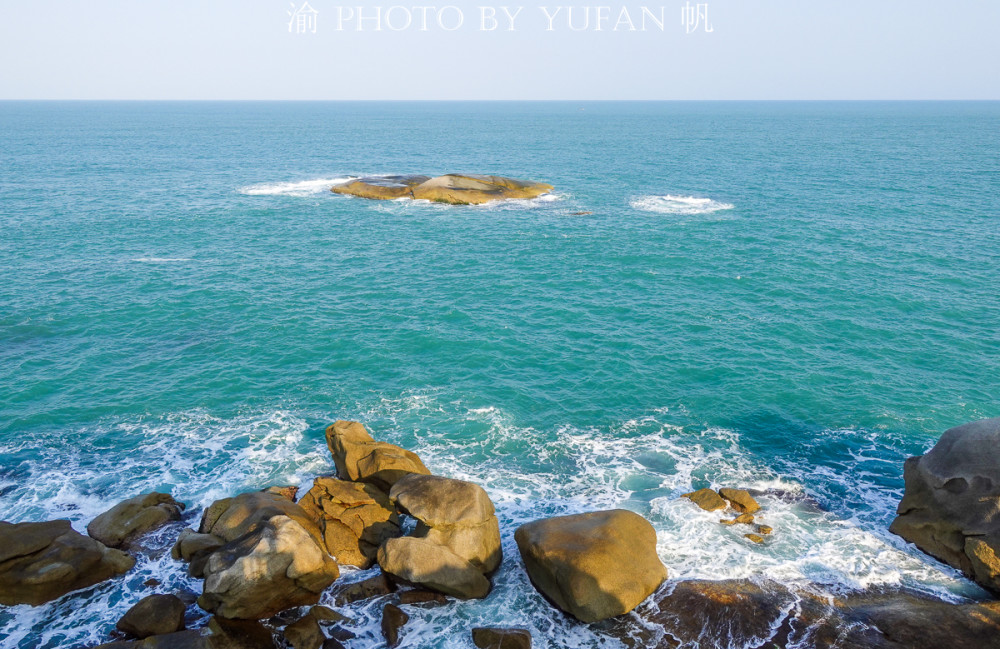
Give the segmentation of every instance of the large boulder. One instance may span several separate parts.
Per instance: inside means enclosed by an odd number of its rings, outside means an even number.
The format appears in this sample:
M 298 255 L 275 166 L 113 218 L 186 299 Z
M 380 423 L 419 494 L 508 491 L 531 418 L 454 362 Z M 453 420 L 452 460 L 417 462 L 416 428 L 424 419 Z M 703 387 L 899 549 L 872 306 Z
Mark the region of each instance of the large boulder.
M 370 177 L 353 180 L 333 187 L 331 192 L 373 199 L 390 200 L 406 197 L 421 200 L 460 205 L 481 204 L 498 200 L 535 198 L 552 190 L 554 186 L 544 183 L 519 180 L 502 176 L 449 174 L 432 178 L 418 175 Z
M 180 519 L 184 506 L 167 493 L 152 492 L 125 500 L 93 519 L 87 526 L 87 532 L 93 538 L 110 547 L 121 547 L 136 537 L 160 527 L 171 521 Z
M 142 639 L 150 636 L 171 633 L 184 629 L 184 622 L 185 604 L 176 596 L 169 594 L 155 594 L 143 598 L 128 610 L 116 624 L 116 628 L 127 635 Z
M 29 604 L 38 605 L 57 598 L 69 592 L 90 586 L 125 573 L 134 566 L 136 560 L 120 550 L 108 548 L 98 541 L 75 532 L 67 519 L 45 522 L 16 524 L 0 521 L 0 604 L 7 605 Z
M 326 429 L 326 441 L 333 458 L 339 477 L 344 480 L 365 482 L 372 484 L 387 492 L 398 479 L 411 473 L 428 474 L 430 473 L 416 454 L 395 445 L 384 442 L 377 442 L 370 436 L 362 424 L 358 422 L 339 420 Z
M 538 520 L 521 526 L 515 533 L 515 540 L 529 577 L 536 588 L 560 608 L 584 622 L 594 622 L 629 612 L 655 591 L 667 577 L 667 571 L 656 553 L 656 534 L 651 524 L 639 515 L 625 510 L 610 510 Z
M 321 592 L 339 576 L 338 563 L 328 554 L 320 531 L 301 507 L 281 496 L 264 492 L 253 492 L 216 502 L 205 511 L 200 528 L 201 533 L 214 535 L 228 542 L 207 556 L 203 571 L 205 579 L 203 593 L 198 602 L 201 607 L 222 617 L 242 619 L 259 619 L 271 616 L 287 608 L 317 603 Z
M 327 551 L 341 564 L 351 565 L 366 569 L 370 567 L 375 559 L 378 549 L 387 539 L 400 535 L 399 519 L 387 494 L 371 484 L 350 482 L 330 477 L 317 477 L 312 487 L 297 503 L 318 526 L 322 534 Z
M 897 509 L 897 517 L 890 526 L 890 531 L 913 543 L 923 551 L 961 570 L 991 591 L 1000 593 L 1000 417 L 966 424 L 946 431 L 934 447 L 925 455 L 908 459 L 904 464 L 905 493 Z
M 462 599 L 483 598 L 489 593 L 491 585 L 480 569 L 447 548 L 428 539 L 408 536 L 390 539 L 378 550 L 378 562 L 383 571 L 403 581 Z
M 429 475 L 410 474 L 397 481 L 390 492 L 389 497 L 401 510 L 417 519 L 418 524 L 413 536 L 425 538 L 447 548 L 470 563 L 484 573 L 491 573 L 496 570 L 502 559 L 500 532 L 494 506 L 486 492 L 479 486 L 471 482 Z

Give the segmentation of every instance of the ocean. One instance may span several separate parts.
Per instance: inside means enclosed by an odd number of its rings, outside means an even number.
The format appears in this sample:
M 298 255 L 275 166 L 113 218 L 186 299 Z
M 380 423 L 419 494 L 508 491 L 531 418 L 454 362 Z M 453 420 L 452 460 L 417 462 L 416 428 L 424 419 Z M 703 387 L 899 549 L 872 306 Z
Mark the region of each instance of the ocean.
M 425 647 L 469 647 L 468 628 L 482 624 L 529 627 L 538 647 L 616 647 L 616 641 L 556 613 L 530 588 L 512 539 L 517 524 L 545 516 L 613 507 L 633 509 L 653 522 L 670 579 L 766 576 L 835 593 L 876 586 L 907 587 L 955 600 L 983 596 L 976 586 L 886 531 L 902 492 L 902 461 L 929 448 L 946 428 L 1000 413 L 1000 102 L 460 102 L 242 103 L 182 102 L 0 102 L 0 519 L 15 522 L 69 518 L 77 529 L 121 499 L 152 490 L 168 491 L 188 505 L 189 525 L 215 499 L 276 484 L 310 485 L 313 476 L 334 471 L 322 432 L 335 419 L 359 419 L 379 438 L 415 450 L 433 472 L 483 484 L 498 507 L 505 557 L 489 599 L 413 611 L 406 642 Z M 81 647 L 105 641 L 122 611 L 150 591 L 141 583 L 154 576 L 168 589 L 201 589 L 169 555 L 153 553 L 126 576 L 43 606 L 0 608 L 3 647 Z M 540 199 L 472 207 L 360 199 L 329 193 L 332 184 L 360 174 L 493 173 L 548 182 L 556 189 Z M 776 530 L 766 545 L 756 546 L 678 496 L 711 484 L 761 490 L 762 521 Z M 352 610 L 360 629 L 351 649 L 381 646 L 376 605 Z M 344 581 L 369 575 L 345 569 Z

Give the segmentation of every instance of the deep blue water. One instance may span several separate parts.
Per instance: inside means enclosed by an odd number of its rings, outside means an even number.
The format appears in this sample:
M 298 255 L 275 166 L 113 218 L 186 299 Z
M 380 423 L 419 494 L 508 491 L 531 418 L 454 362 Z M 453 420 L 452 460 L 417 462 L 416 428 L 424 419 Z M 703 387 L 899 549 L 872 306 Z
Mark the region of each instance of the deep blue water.
M 0 102 L 0 518 L 15 521 L 70 517 L 79 528 L 112 503 L 150 489 L 169 489 L 194 511 L 216 498 L 276 483 L 309 484 L 312 475 L 332 470 L 321 432 L 335 418 L 359 418 L 380 438 L 414 448 L 437 473 L 476 480 L 490 490 L 501 516 L 507 554 L 493 597 L 445 613 L 424 611 L 411 637 L 429 646 L 466 646 L 443 639 L 475 622 L 528 624 L 542 646 L 591 645 L 597 639 L 553 615 L 526 587 L 510 537 L 516 524 L 545 514 L 625 505 L 650 518 L 660 533 L 660 552 L 673 577 L 771 576 L 839 588 L 902 584 L 944 594 L 976 595 L 973 587 L 885 531 L 902 489 L 902 460 L 927 449 L 948 426 L 1000 414 L 1000 103 L 579 103 L 64 103 Z M 55 647 L 102 639 L 118 617 L 106 607 L 146 595 L 140 584 L 154 573 L 170 587 L 197 587 L 169 557 L 146 561 L 128 578 L 40 608 L 0 610 L 0 632 L 22 647 Z M 551 182 L 556 190 L 546 199 L 482 207 L 373 202 L 330 194 L 333 182 L 363 173 L 494 173 Z M 776 535 L 760 549 L 675 498 L 709 483 L 772 490 L 762 501 Z M 86 625 L 65 616 L 82 606 Z

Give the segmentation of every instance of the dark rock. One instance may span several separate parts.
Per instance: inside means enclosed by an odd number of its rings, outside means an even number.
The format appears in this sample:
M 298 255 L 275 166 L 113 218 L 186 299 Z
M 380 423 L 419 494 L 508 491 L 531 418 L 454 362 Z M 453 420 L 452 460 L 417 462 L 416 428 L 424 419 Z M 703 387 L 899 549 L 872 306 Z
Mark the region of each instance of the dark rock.
M 214 616 L 209 620 L 208 627 L 212 634 L 212 643 L 213 649 L 274 649 L 276 645 L 271 632 L 258 621 L 242 620 L 232 620 Z
M 475 646 L 481 649 L 531 649 L 531 633 L 525 629 L 499 628 L 472 628 L 472 638 Z
M 155 635 L 160 635 L 179 631 L 184 629 L 185 604 L 176 596 L 167 594 L 157 594 L 145 597 L 133 606 L 117 621 L 116 628 L 121 632 L 140 639 Z
M 563 610 L 585 622 L 594 622 L 629 612 L 656 590 L 668 575 L 656 552 L 656 533 L 650 523 L 637 514 L 624 510 L 611 510 L 538 520 L 522 526 L 515 532 L 515 539 L 527 572 L 536 588 Z
M 77 533 L 67 519 L 46 522 L 14 524 L 0 521 L 0 603 L 7 606 L 22 604 L 38 605 L 79 589 L 85 588 L 125 573 L 134 566 L 136 560 L 119 550 L 108 548 L 98 541 Z
M 330 624 L 334 623 L 347 622 L 351 621 L 350 619 L 338 612 L 324 605 L 316 605 L 311 608 L 309 614 L 322 624 Z
M 897 517 L 890 526 L 890 531 L 913 543 L 923 551 L 961 570 L 989 590 L 1000 594 L 1000 462 L 1000 417 L 966 424 L 946 431 L 936 445 L 925 455 L 908 459 L 904 464 L 905 493 L 897 509 Z
M 386 604 L 383 609 L 381 625 L 381 629 L 389 647 L 395 647 L 399 642 L 399 636 L 401 628 L 409 621 L 409 615 L 396 606 L 391 604 Z
M 294 623 L 287 626 L 284 630 L 284 637 L 286 642 L 294 649 L 320 649 L 326 639 L 316 618 L 311 615 L 306 615 Z
M 161 527 L 171 521 L 180 520 L 184 505 L 174 500 L 170 494 L 153 492 L 123 501 L 95 518 L 87 525 L 87 531 L 90 536 L 110 547 L 121 547 L 130 541 L 145 533 Z
M 440 604 L 445 604 L 449 601 L 447 597 L 439 593 L 426 590 L 421 590 L 409 590 L 403 591 L 398 594 L 398 600 L 400 605 L 414 605 L 427 603 Z
M 395 590 L 395 586 L 383 572 L 364 580 L 340 586 L 333 593 L 335 605 L 342 606 L 358 601 L 390 594 Z

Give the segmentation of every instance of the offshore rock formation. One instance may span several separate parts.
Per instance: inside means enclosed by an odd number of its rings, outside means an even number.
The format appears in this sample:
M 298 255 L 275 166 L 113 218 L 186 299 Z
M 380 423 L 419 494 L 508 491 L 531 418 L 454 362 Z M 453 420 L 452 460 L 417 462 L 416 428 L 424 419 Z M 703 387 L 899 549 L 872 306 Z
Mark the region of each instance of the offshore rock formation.
M 76 532 L 67 519 L 35 523 L 29 522 L 16 524 L 0 521 L 0 604 L 8 606 L 22 604 L 39 605 L 78 589 L 85 588 L 125 573 L 135 565 L 135 559 L 120 550 L 108 548 L 98 541 Z
M 535 198 L 552 190 L 554 186 L 544 183 L 519 180 L 500 176 L 449 174 L 433 178 L 421 175 L 408 175 L 360 178 L 332 187 L 331 192 L 372 199 L 389 200 L 406 197 L 410 198 L 457 205 L 481 204 L 498 200 Z
M 612 510 L 543 519 L 523 525 L 515 532 L 515 539 L 526 570 L 535 587 L 560 608 L 583 622 L 594 622 L 629 612 L 655 591 L 667 577 L 667 571 L 656 553 L 656 534 L 651 524 L 639 515 L 625 510 Z
M 925 455 L 908 459 L 904 465 L 905 493 L 897 509 L 898 516 L 890 526 L 890 531 L 913 543 L 923 551 L 961 570 L 989 590 L 1000 594 L 1000 417 L 970 423 L 947 430 L 936 445 Z

